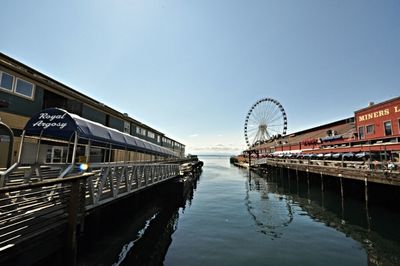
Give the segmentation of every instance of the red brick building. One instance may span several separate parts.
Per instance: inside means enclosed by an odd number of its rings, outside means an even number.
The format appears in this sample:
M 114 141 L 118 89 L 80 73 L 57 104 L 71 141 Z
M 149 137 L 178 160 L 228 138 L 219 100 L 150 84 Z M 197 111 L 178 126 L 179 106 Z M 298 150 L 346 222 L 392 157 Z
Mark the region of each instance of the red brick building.
M 359 140 L 374 140 L 381 139 L 379 140 L 395 138 L 400 136 L 400 97 L 398 97 L 378 104 L 371 103 L 367 108 L 364 108 L 355 112 L 355 121 Z

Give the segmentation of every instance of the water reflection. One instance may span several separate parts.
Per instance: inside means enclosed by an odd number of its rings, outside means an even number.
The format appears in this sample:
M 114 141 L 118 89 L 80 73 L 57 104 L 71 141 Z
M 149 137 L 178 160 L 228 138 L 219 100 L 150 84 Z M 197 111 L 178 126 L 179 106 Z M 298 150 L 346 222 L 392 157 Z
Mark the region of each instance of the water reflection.
M 399 232 L 400 218 L 397 209 L 389 208 L 376 203 L 370 206 L 361 200 L 350 196 L 342 197 L 340 191 L 332 191 L 331 187 L 325 183 L 333 180 L 324 180 L 321 175 L 321 181 L 315 182 L 319 177 L 312 176 L 314 182 L 310 181 L 311 177 L 306 174 L 302 176 L 290 176 L 294 173 L 278 169 L 274 169 L 267 173 L 261 173 L 247 172 L 248 178 L 246 184 L 246 193 L 245 204 L 250 215 L 261 232 L 273 238 L 281 238 L 284 231 L 280 228 L 289 226 L 293 220 L 294 207 L 298 207 L 314 220 L 322 223 L 343 233 L 362 244 L 368 253 L 369 265 L 400 265 L 400 241 L 398 237 Z
M 254 174 L 254 178 L 252 178 L 252 172 L 248 172 L 248 180 L 246 183 L 246 191 L 245 204 L 248 212 L 254 221 L 255 224 L 262 234 L 268 235 L 272 239 L 281 237 L 282 232 L 279 228 L 288 226 L 293 220 L 293 214 L 292 207 L 286 199 L 285 196 L 276 194 L 275 189 L 270 185 L 276 186 L 276 184 L 268 183 L 265 179 L 261 178 Z M 252 199 L 258 195 L 251 192 L 256 191 L 260 193 L 259 199 Z
M 91 216 L 85 226 L 89 227 L 80 241 L 81 245 L 79 250 L 78 265 L 111 265 L 115 266 L 124 265 L 162 265 L 167 251 L 172 240 L 171 236 L 177 229 L 179 217 L 179 209 L 183 212 L 186 207 L 191 205 L 193 197 L 201 172 L 199 172 L 187 177 L 193 181 L 167 184 L 140 194 L 135 198 L 122 203 L 118 206 L 119 212 L 111 208 L 104 210 Z

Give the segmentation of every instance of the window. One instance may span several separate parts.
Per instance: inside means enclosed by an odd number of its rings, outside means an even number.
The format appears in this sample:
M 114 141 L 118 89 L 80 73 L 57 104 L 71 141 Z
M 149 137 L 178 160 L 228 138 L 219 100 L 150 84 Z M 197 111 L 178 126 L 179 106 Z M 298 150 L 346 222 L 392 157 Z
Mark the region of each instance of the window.
M 155 138 L 155 134 L 152 132 L 148 131 L 147 135 L 149 135 L 147 136 L 154 139 Z
M 375 133 L 375 129 L 373 124 L 371 125 L 367 125 L 366 128 L 366 133 L 369 134 L 374 134 Z
M 146 130 L 142 128 L 138 127 L 136 129 L 136 133 L 142 135 L 146 136 L 144 135 L 146 135 Z
M 391 135 L 392 135 L 392 128 L 391 121 L 386 121 L 385 123 L 384 121 L 384 126 L 385 134 L 386 136 Z
M 15 81 L 15 77 L 5 72 L 0 72 L 0 88 L 16 94 L 24 96 L 24 97 L 33 98 L 34 94 L 34 87 L 33 83 L 26 81 L 17 77 Z
M 163 137 L 162 141 L 163 139 L 163 143 L 165 143 L 171 145 L 172 143 L 173 142 L 169 139 Z
M 33 96 L 33 84 L 31 83 L 18 78 L 16 83 L 15 90 L 16 93 L 26 96 L 30 98 L 34 97 Z
M 12 91 L 13 87 L 14 76 L 8 74 L 4 72 L 0 72 L 1 77 L 0 86 L 2 88 L 7 90 Z
M 124 122 L 124 132 L 130 134 L 130 123 L 125 121 Z
M 359 137 L 359 139 L 364 139 L 365 138 L 364 133 L 364 126 L 360 127 L 359 127 L 358 131 Z
M 400 118 L 398 121 L 398 129 L 400 135 Z
M 161 139 L 159 135 L 157 135 L 157 142 L 160 142 L 160 138 Z

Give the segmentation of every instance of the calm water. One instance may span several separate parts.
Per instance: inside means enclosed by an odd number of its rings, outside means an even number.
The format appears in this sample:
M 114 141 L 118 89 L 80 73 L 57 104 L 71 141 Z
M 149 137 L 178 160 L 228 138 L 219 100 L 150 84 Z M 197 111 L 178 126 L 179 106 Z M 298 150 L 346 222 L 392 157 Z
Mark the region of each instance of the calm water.
M 281 176 L 277 172 L 260 175 L 231 166 L 227 157 L 201 157 L 205 164 L 202 173 L 197 182 L 184 199 L 172 199 L 167 195 L 156 201 L 148 197 L 138 201 L 124 217 L 115 216 L 107 221 L 103 219 L 98 227 L 102 228 L 101 235 L 97 232 L 89 236 L 88 245 L 82 248 L 79 264 L 86 265 L 280 265 L 398 265 L 400 252 L 399 233 L 400 219 L 397 211 L 383 206 L 370 206 L 367 210 L 363 201 L 356 198 L 348 198 L 343 201 L 336 191 L 330 191 L 327 183 L 323 194 L 318 183 L 297 182 L 296 177 Z

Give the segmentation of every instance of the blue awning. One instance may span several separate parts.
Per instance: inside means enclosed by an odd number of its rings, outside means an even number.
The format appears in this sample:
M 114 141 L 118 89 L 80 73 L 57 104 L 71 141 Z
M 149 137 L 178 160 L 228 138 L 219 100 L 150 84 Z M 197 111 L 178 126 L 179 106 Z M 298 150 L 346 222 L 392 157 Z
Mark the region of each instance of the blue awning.
M 27 123 L 24 129 L 27 136 L 40 136 L 62 140 L 72 141 L 75 132 L 78 134 L 79 138 L 90 140 L 132 150 L 146 152 L 151 154 L 178 157 L 177 153 L 168 149 L 114 129 L 86 119 L 58 108 L 50 108 L 42 111 L 33 116 Z

